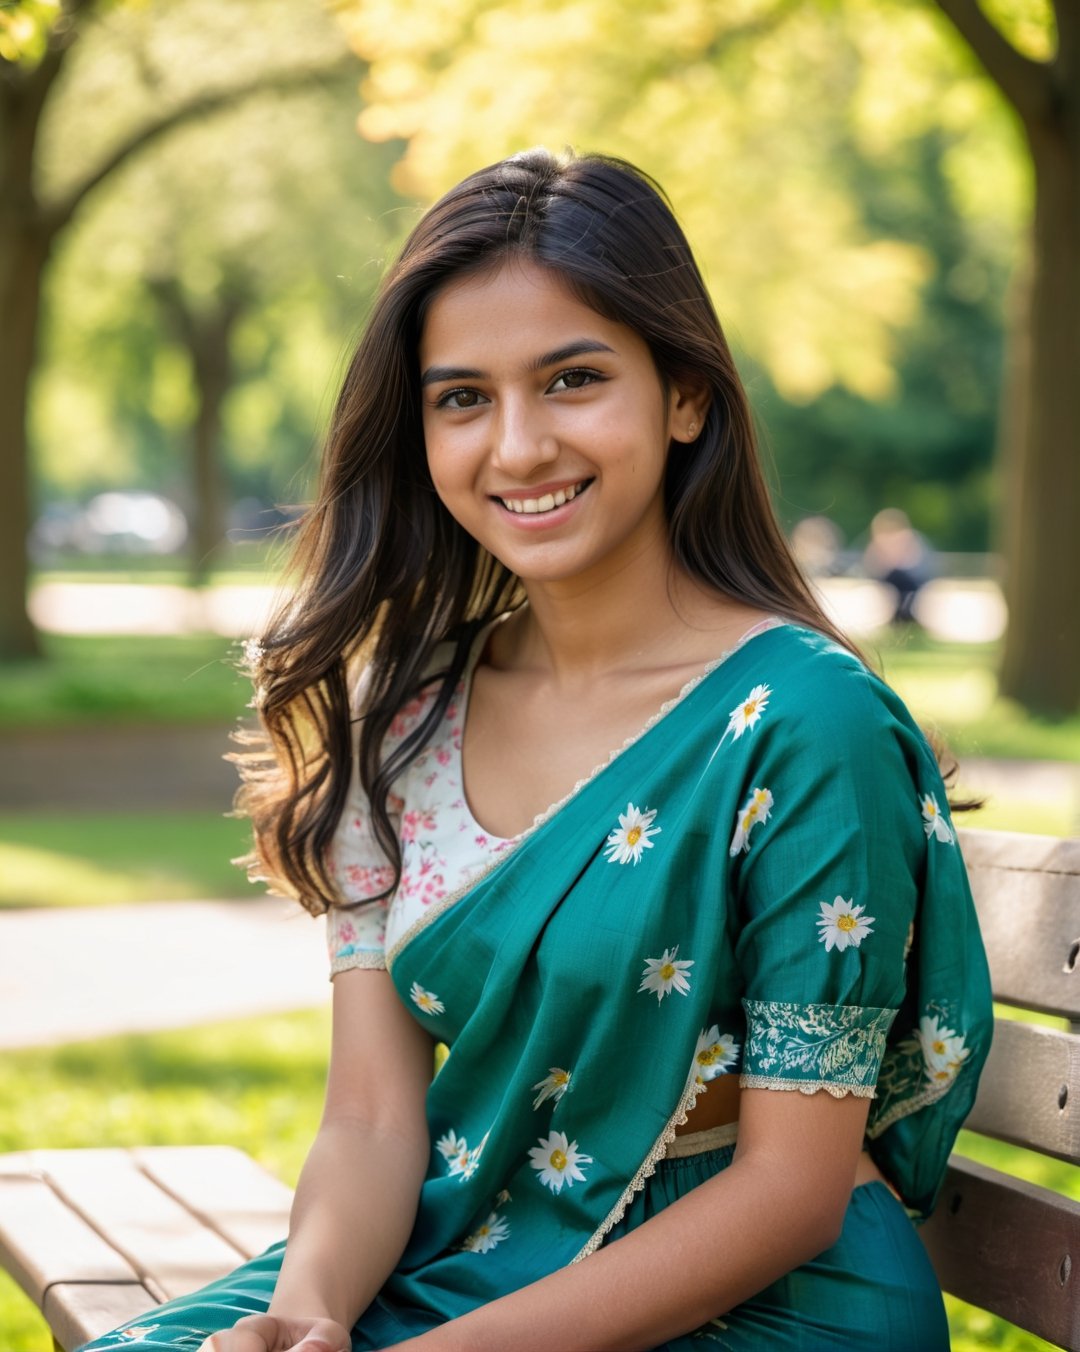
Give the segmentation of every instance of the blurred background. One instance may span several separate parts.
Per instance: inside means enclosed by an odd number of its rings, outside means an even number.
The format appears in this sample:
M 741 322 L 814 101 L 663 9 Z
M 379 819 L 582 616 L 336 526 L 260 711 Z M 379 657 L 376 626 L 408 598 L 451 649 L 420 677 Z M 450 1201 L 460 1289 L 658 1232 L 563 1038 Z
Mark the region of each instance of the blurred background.
M 670 196 L 701 262 L 760 420 L 780 517 L 830 608 L 961 761 L 960 790 L 987 800 L 962 823 L 1066 836 L 1080 826 L 1080 240 L 1072 205 L 1080 194 L 1080 17 L 1066 0 L 669 0 L 4 0 L 0 0 L 0 953 L 0 1148 L 225 1140 L 244 1147 L 292 1183 L 317 1120 L 328 1036 L 320 926 L 250 888 L 230 860 L 245 849 L 244 824 L 228 817 L 235 772 L 222 758 L 251 693 L 235 670 L 237 642 L 260 631 L 293 522 L 309 496 L 319 444 L 346 360 L 384 266 L 428 202 L 475 167 L 534 143 L 621 154 L 655 175 Z M 46 1327 L 0 1274 L 0 1343 L 11 1352 L 46 1352 Z M 1048 1347 L 952 1301 L 954 1347 Z M 981 1141 L 982 1158 L 1080 1196 L 1071 1168 Z

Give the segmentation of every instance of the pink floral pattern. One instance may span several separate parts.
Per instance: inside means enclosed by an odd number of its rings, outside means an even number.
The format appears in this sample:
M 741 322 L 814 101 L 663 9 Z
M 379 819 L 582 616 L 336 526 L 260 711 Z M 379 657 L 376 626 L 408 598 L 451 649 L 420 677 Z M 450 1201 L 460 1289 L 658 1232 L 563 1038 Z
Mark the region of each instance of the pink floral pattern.
M 329 913 L 327 935 L 332 974 L 354 967 L 385 967 L 385 951 L 432 905 L 467 884 L 493 857 L 515 841 L 491 836 L 476 823 L 465 800 L 461 762 L 463 727 L 471 669 L 461 680 L 431 743 L 400 773 L 387 802 L 402 845 L 402 873 L 395 893 L 378 898 L 392 886 L 393 870 L 385 859 L 372 830 L 367 805 L 355 775 L 331 854 L 333 873 L 347 901 L 361 903 L 348 909 L 334 908 Z M 435 695 L 434 689 L 403 707 L 391 724 L 384 747 L 384 756 L 411 733 L 426 714 Z

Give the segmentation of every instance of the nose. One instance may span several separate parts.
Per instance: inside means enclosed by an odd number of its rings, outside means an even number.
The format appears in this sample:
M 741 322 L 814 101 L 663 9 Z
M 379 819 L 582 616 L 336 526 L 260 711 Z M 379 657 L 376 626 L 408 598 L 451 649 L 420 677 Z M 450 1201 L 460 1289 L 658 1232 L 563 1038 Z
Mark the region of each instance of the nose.
M 552 463 L 559 455 L 559 442 L 545 415 L 544 410 L 525 398 L 508 397 L 502 400 L 493 419 L 491 456 L 492 464 L 504 474 L 518 482 L 526 482 L 538 468 Z

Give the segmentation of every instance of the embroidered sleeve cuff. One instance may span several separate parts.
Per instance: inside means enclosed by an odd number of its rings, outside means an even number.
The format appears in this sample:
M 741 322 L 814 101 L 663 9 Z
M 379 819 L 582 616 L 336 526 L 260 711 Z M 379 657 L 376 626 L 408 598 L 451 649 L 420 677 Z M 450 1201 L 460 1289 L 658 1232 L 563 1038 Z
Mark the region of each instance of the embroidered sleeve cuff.
M 386 970 L 385 952 L 381 949 L 363 949 L 354 948 L 340 951 L 331 958 L 330 979 L 341 972 L 353 969 Z
M 820 1004 L 801 1004 L 743 999 L 747 1020 L 747 1034 L 740 1082 L 742 1086 L 801 1090 L 809 1094 L 822 1089 L 837 1097 L 850 1093 L 860 1097 L 873 1097 L 888 1031 L 897 1011 L 890 1009 Z

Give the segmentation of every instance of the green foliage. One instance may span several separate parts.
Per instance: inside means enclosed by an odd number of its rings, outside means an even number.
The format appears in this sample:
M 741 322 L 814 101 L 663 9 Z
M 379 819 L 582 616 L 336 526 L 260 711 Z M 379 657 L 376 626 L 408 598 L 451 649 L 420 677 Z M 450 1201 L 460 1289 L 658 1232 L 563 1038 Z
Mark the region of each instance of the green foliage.
M 0 6 L 0 59 L 30 68 L 36 66 L 44 56 L 50 36 L 57 26 L 61 14 L 59 0 L 10 0 Z
M 236 386 L 224 409 L 224 459 L 232 496 L 290 501 L 304 496 L 303 470 L 326 416 L 343 343 L 370 302 L 400 201 L 387 184 L 395 147 L 363 143 L 355 133 L 355 71 L 339 65 L 348 53 L 339 30 L 320 5 L 298 6 L 279 0 L 218 5 L 204 0 L 165 6 L 119 6 L 80 26 L 78 44 L 67 57 L 64 80 L 51 97 L 39 154 L 39 177 L 46 196 L 59 196 L 118 142 L 210 90 L 263 87 L 213 116 L 186 123 L 134 158 L 97 190 L 61 239 L 48 279 L 44 355 L 30 410 L 38 497 L 81 498 L 108 487 L 143 487 L 193 506 L 186 447 L 198 394 L 188 354 L 151 295 L 151 283 L 169 283 L 195 321 L 211 312 L 224 294 L 242 297 L 243 315 L 235 340 Z M 305 90 L 272 88 L 276 77 L 332 68 Z
M 862 537 L 874 513 L 884 505 L 899 506 L 938 547 L 951 550 L 986 551 L 992 504 L 990 467 L 999 397 L 1002 330 L 1001 298 L 1006 281 L 1004 260 L 981 245 L 973 224 L 959 212 L 945 171 L 950 138 L 937 131 L 901 147 L 886 165 L 869 160 L 854 147 L 838 164 L 876 231 L 924 245 L 934 261 L 924 289 L 921 319 L 897 338 L 895 398 L 877 403 L 836 386 L 804 407 L 782 400 L 765 371 L 755 369 L 749 379 L 778 468 L 780 513 L 788 526 L 807 514 L 831 516 L 849 540 Z

